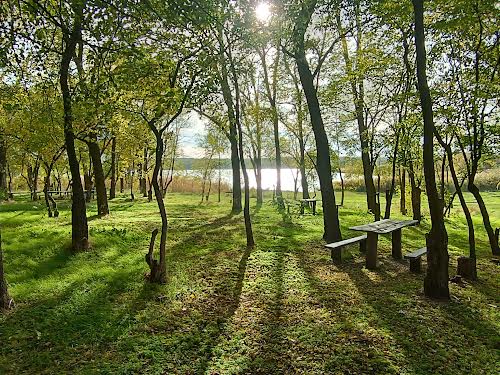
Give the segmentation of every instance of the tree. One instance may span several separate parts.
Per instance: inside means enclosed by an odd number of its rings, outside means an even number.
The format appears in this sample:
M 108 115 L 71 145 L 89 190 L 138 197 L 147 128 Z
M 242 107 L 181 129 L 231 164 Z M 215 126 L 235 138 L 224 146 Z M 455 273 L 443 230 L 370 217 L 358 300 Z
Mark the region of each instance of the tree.
M 292 52 L 286 50 L 285 52 L 295 60 L 304 93 L 308 106 L 312 126 L 315 138 L 317 154 L 316 159 L 316 167 L 320 183 L 321 195 L 323 207 L 324 231 L 323 237 L 325 241 L 332 242 L 340 240 L 341 236 L 340 225 L 333 187 L 329 144 L 322 117 L 317 92 L 314 83 L 315 77 L 319 72 L 320 65 L 312 72 L 306 56 L 306 47 L 305 38 L 306 32 L 316 8 L 317 0 L 302 1 L 298 6 L 298 11 L 297 15 L 293 20 L 294 25 L 291 35 Z
M 426 190 L 431 218 L 431 228 L 426 237 L 428 269 L 424 281 L 424 292 L 426 296 L 438 299 L 449 299 L 448 272 L 448 238 L 444 222 L 443 211 L 443 202 L 439 198 L 435 180 L 434 157 L 434 147 L 433 142 L 435 129 L 433 116 L 432 101 L 427 81 L 425 40 L 424 31 L 424 0 L 412 0 L 414 9 L 415 25 L 415 39 L 417 74 L 418 87 L 424 123 L 424 142 L 423 149 L 424 171 Z

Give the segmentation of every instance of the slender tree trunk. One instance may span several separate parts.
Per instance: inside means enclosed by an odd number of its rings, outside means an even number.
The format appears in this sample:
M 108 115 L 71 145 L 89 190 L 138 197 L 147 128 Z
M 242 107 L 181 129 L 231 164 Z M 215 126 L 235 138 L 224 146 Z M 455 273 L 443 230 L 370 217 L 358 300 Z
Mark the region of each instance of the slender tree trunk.
M 462 185 L 459 181 L 454 167 L 453 156 L 450 145 L 442 141 L 438 135 L 437 137 L 439 142 L 443 148 L 448 159 L 448 164 L 452 177 L 456 193 L 457 194 L 465 216 L 468 227 L 469 254 L 470 262 L 466 262 L 469 266 L 467 270 L 459 270 L 463 276 L 473 280 L 477 279 L 476 257 L 475 242 L 475 236 L 473 223 L 470 211 L 465 200 L 462 190 Z
M 413 164 L 410 160 L 409 167 L 409 173 L 411 188 L 412 216 L 413 220 L 421 221 L 421 190 L 416 181 Z
M 144 148 L 144 152 L 143 169 L 143 174 L 142 189 L 141 191 L 143 195 L 143 197 L 147 197 L 147 178 L 146 178 L 148 170 L 148 151 L 147 147 Z
M 256 168 L 256 183 L 257 187 L 256 191 L 257 195 L 257 205 L 262 205 L 263 201 L 262 177 L 262 160 L 260 155 L 260 151 L 258 151 L 258 157 L 257 157 L 255 162 Z
M 300 157 L 299 162 L 300 160 L 299 166 L 301 178 L 302 196 L 303 199 L 309 199 L 310 197 L 309 192 L 309 188 L 307 180 L 306 170 L 305 159 L 305 146 L 303 138 L 301 129 L 299 129 L 299 133 L 300 140 L 299 138 Z
M 330 150 L 327 137 L 324 126 L 316 90 L 314 86 L 313 76 L 306 58 L 304 49 L 300 48 L 295 58 L 301 82 L 308 106 L 316 144 L 317 156 L 316 166 L 320 184 L 322 203 L 323 207 L 324 233 L 323 237 L 325 241 L 330 242 L 341 240 L 341 234 L 338 214 L 332 182 L 332 177 L 330 157 Z
M 406 203 L 406 170 L 403 166 L 400 171 L 400 188 L 401 192 L 400 201 L 400 210 L 401 214 L 405 215 L 407 214 Z
M 72 248 L 75 252 L 88 249 L 88 227 L 86 213 L 85 198 L 80 175 L 80 170 L 75 148 L 75 138 L 73 130 L 72 99 L 69 84 L 69 69 L 71 61 L 75 53 L 75 49 L 81 27 L 81 22 L 83 15 L 83 4 L 79 4 L 76 10 L 75 20 L 72 33 L 66 38 L 60 68 L 59 76 L 64 108 L 64 131 L 66 150 L 71 173 L 72 183 Z
M 3 254 L 2 247 L 1 228 L 0 230 L 0 310 L 9 310 L 12 306 L 13 302 L 9 295 L 8 290 L 7 284 L 4 271 Z
M 472 193 L 479 207 L 482 217 L 484 226 L 487 233 L 491 250 L 493 255 L 500 256 L 500 249 L 498 239 L 492 227 L 487 209 L 478 187 L 474 183 L 474 182 L 469 180 L 468 186 L 468 190 Z
M 105 181 L 105 177 L 102 165 L 101 158 L 101 154 L 99 146 L 95 139 L 87 143 L 93 167 L 96 192 L 97 197 L 97 201 L 98 215 L 101 216 L 108 215 L 109 211 Z
M 8 189 L 7 180 L 7 146 L 3 134 L 3 129 L 0 129 L 2 132 L 0 136 L 0 199 L 7 199 L 8 195 L 7 193 Z
M 218 201 L 220 204 L 221 200 L 221 155 L 219 151 L 218 158 L 218 192 L 217 190 L 218 196 Z
M 426 296 L 438 299 L 449 299 L 448 270 L 449 257 L 447 248 L 448 238 L 444 222 L 443 211 L 443 202 L 439 197 L 436 185 L 434 163 L 434 148 L 433 144 L 434 134 L 434 124 L 432 102 L 426 74 L 426 58 L 423 14 L 424 14 L 423 4 L 424 0 L 412 0 L 413 4 L 415 20 L 415 38 L 417 73 L 418 86 L 424 122 L 424 134 L 423 157 L 424 171 L 431 221 L 431 231 L 426 235 L 427 249 L 427 273 L 424 280 L 424 292 Z
M 166 263 L 166 246 L 168 223 L 167 213 L 163 199 L 163 193 L 160 187 L 158 176 L 162 162 L 164 145 L 161 133 L 157 130 L 154 122 L 150 122 L 149 126 L 155 135 L 156 139 L 155 164 L 151 181 L 155 194 L 155 196 L 160 213 L 162 223 L 161 228 L 159 256 L 159 261 L 153 258 L 152 246 L 154 246 L 154 238 L 151 240 L 150 251 L 146 257 L 146 261 L 150 268 L 149 281 L 155 283 L 166 283 L 167 274 Z
M 244 183 L 244 205 L 243 210 L 244 216 L 247 246 L 249 248 L 253 248 L 255 244 L 254 240 L 251 220 L 250 213 L 250 202 L 249 179 L 248 174 L 245 163 L 243 149 L 243 137 L 241 124 L 237 116 L 238 134 L 239 158 L 243 175 Z
M 391 210 L 392 200 L 395 189 L 395 179 L 398 149 L 399 147 L 400 129 L 398 129 L 396 133 L 396 137 L 395 144 L 392 157 L 392 164 L 391 185 L 386 195 L 386 205 L 385 210 L 384 219 L 389 219 Z
M 345 188 L 343 176 L 342 171 L 339 166 L 339 176 L 341 183 L 341 204 L 339 205 L 343 206 L 344 204 L 345 192 Z
M 117 179 L 116 172 L 117 167 L 116 164 L 116 137 L 112 137 L 111 152 L 111 176 L 110 187 L 109 198 L 110 200 L 115 198 L 116 196 L 116 177 Z

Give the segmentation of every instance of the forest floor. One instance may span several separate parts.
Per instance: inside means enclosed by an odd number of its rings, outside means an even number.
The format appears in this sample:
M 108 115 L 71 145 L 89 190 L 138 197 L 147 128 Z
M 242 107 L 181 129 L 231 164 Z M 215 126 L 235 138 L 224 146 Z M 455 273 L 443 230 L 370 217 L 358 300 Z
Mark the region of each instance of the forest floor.
M 479 212 L 469 194 L 477 235 L 479 281 L 450 285 L 452 300 L 447 303 L 433 302 L 424 297 L 422 291 L 424 274 L 411 274 L 407 263 L 394 261 L 390 255 L 390 237 L 381 237 L 379 244 L 380 268 L 368 272 L 356 245 L 347 249 L 349 253 L 341 266 L 334 266 L 322 242 L 322 216 L 280 213 L 272 202 L 266 201 L 259 209 L 252 200 L 252 210 L 256 248 L 246 250 L 242 215 L 230 216 L 230 201 L 201 203 L 196 195 L 169 194 L 166 199 L 170 219 L 168 239 L 168 283 L 162 286 L 150 285 L 143 280 L 148 267 L 144 260 L 151 232 L 158 224 L 159 216 L 155 201 L 149 203 L 143 198 L 133 203 L 122 196 L 110 202 L 111 214 L 104 218 L 95 217 L 95 202 L 89 205 L 91 251 L 74 255 L 69 252 L 70 220 L 69 201 L 60 201 L 61 215 L 58 219 L 48 219 L 43 202 L 22 201 L 0 205 L 0 212 L 6 273 L 16 308 L 0 318 L 0 374 L 55 374 L 136 374 L 454 374 L 497 374 L 500 355 L 500 267 L 492 262 Z M 446 224 L 449 234 L 450 276 L 455 274 L 456 258 L 467 253 L 467 229 L 458 202 Z M 355 236 L 346 228 L 373 220 L 366 212 L 363 193 L 347 193 L 340 217 L 344 237 Z M 429 223 L 428 216 L 420 226 L 403 229 L 403 253 L 410 252 L 424 245 Z M 494 227 L 500 227 L 500 196 L 499 192 L 484 194 Z M 394 217 L 403 217 L 397 212 L 399 197 L 395 197 Z

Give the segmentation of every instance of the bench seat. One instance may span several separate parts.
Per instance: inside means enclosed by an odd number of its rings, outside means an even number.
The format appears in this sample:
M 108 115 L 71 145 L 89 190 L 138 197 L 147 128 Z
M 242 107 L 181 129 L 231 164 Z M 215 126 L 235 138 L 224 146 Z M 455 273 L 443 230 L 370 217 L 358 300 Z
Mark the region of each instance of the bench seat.
M 409 259 L 410 263 L 410 271 L 415 273 L 419 273 L 421 270 L 421 257 L 427 253 L 427 249 L 428 248 L 424 247 L 405 255 L 404 257 L 405 259 Z
M 365 253 L 366 249 L 366 243 L 367 235 L 364 235 L 352 238 L 324 245 L 325 247 L 331 250 L 331 257 L 333 262 L 337 264 L 341 262 L 342 256 L 342 248 L 345 246 L 356 243 L 360 242 L 360 251 Z

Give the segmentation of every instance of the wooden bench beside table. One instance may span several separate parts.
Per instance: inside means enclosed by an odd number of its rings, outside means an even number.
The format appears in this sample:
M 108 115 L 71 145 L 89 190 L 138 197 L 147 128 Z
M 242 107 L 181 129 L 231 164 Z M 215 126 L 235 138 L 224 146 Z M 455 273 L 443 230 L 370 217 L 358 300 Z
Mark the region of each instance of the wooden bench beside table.
M 410 262 L 410 271 L 416 273 L 420 273 L 421 269 L 421 257 L 427 253 L 427 249 L 428 248 L 424 247 L 423 248 L 416 250 L 411 253 L 405 255 L 404 258 L 409 260 Z
M 342 257 L 342 248 L 345 246 L 356 243 L 360 243 L 360 251 L 364 253 L 366 250 L 366 243 L 367 235 L 363 235 L 358 237 L 348 239 L 325 245 L 325 247 L 331 250 L 331 255 L 332 261 L 336 264 L 341 263 Z

